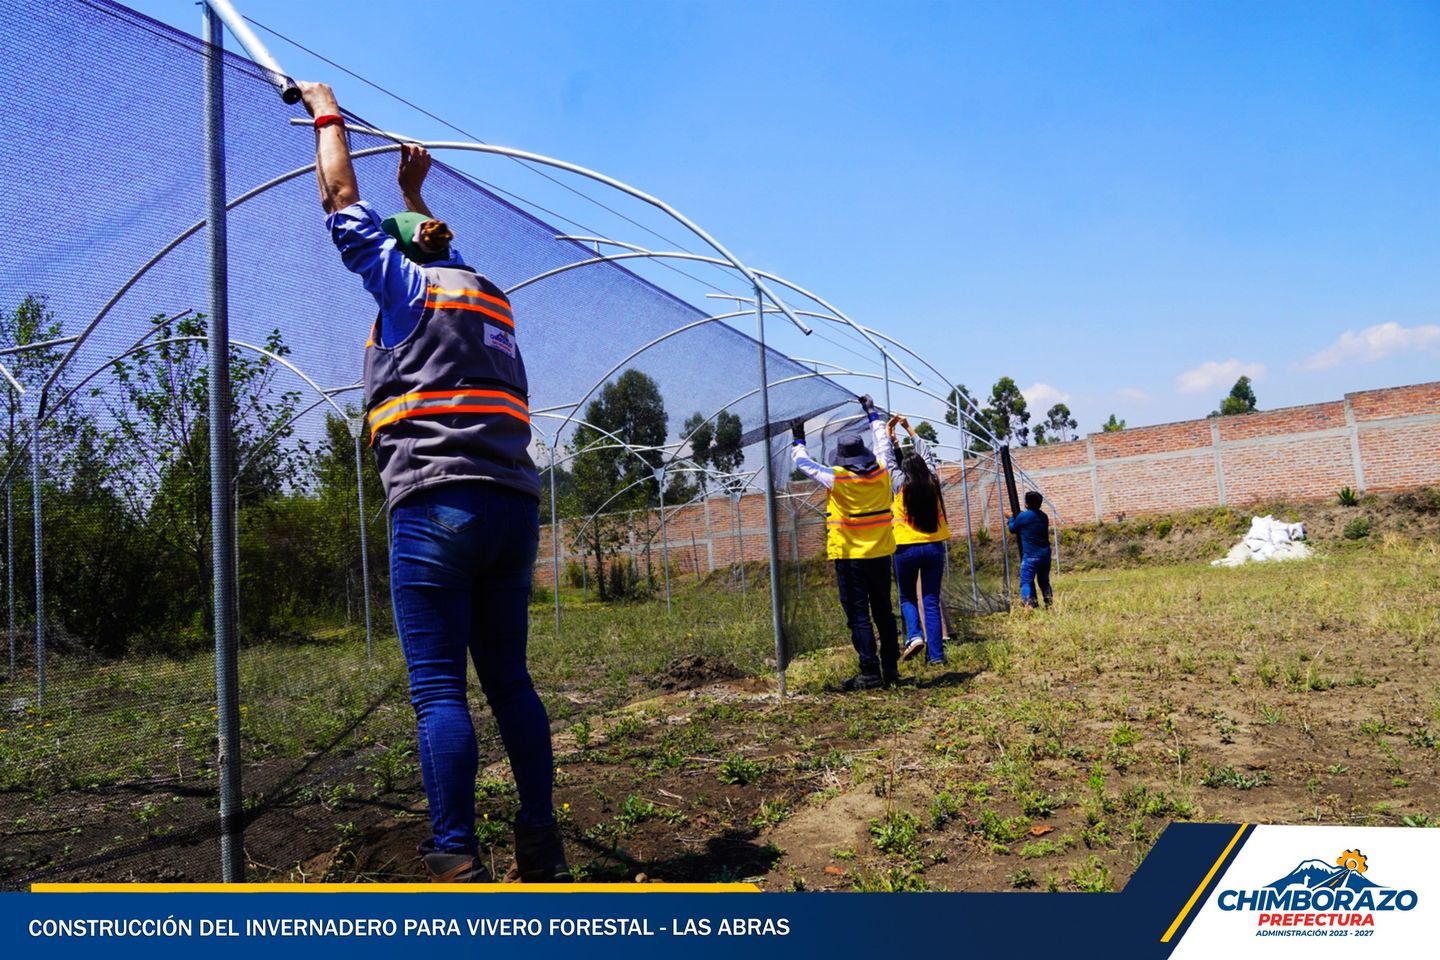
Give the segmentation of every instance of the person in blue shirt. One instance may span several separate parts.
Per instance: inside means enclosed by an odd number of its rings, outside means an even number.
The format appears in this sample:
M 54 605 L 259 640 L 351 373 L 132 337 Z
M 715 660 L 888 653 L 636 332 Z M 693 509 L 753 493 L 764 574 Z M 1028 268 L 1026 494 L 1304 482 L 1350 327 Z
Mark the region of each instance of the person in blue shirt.
M 553 757 L 549 719 L 527 667 L 528 604 L 538 543 L 538 473 L 529 452 L 528 382 L 509 300 L 498 286 L 463 262 L 447 224 L 433 217 L 420 192 L 431 162 L 423 147 L 403 145 L 397 179 L 408 210 L 384 219 L 361 198 L 338 105 L 328 85 L 301 83 L 305 105 L 315 120 L 318 185 L 327 225 L 345 267 L 356 274 L 379 308 L 363 351 L 366 410 L 370 436 L 391 514 L 391 585 L 397 635 L 406 660 L 431 831 L 419 848 L 425 869 L 435 882 L 482 882 L 491 878 L 477 851 L 475 798 L 479 751 L 467 696 L 468 664 L 472 662 L 512 766 L 520 805 L 515 818 L 515 864 L 507 878 L 528 882 L 563 882 L 571 879 L 553 807 Z
M 1017 535 L 1021 545 L 1022 557 L 1020 572 L 1020 592 L 1023 605 L 1029 609 L 1035 606 L 1035 580 L 1039 582 L 1040 593 L 1047 608 L 1052 605 L 1053 595 L 1050 580 L 1051 554 L 1048 516 L 1041 510 L 1043 498 L 1039 492 L 1031 490 L 1025 494 L 1026 509 L 1008 521 L 1008 529 Z

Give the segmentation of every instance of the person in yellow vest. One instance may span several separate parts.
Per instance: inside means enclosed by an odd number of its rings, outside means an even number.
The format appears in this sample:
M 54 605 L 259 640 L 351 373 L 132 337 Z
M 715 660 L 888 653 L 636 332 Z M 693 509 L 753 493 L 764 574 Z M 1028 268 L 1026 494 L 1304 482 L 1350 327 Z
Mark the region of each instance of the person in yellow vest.
M 938 461 L 923 437 L 918 436 L 903 416 L 892 415 L 887 425 L 886 441 L 876 445 L 877 460 L 889 471 L 893 492 L 893 533 L 896 544 L 894 566 L 907 640 L 901 658 L 907 660 L 926 648 L 928 663 L 937 664 L 944 662 L 941 590 L 948 541 L 950 536 L 938 475 Z M 912 451 L 897 457 L 894 431 L 897 424 L 902 425 L 912 439 Z M 921 633 L 921 611 L 923 607 L 924 637 Z M 917 578 L 920 598 L 917 604 Z
M 827 489 L 827 557 L 834 562 L 840 599 L 859 661 L 859 672 L 841 684 L 848 691 L 878 688 L 898 681 L 898 631 L 890 594 L 891 574 L 890 559 L 896 548 L 892 533 L 891 482 L 886 470 L 879 464 L 859 434 L 846 434 L 839 437 L 834 465 L 827 466 L 812 459 L 806 450 L 803 418 L 791 422 L 795 468 Z M 885 442 L 883 423 L 868 395 L 860 398 L 878 445 Z M 876 631 L 880 636 L 877 656 Z

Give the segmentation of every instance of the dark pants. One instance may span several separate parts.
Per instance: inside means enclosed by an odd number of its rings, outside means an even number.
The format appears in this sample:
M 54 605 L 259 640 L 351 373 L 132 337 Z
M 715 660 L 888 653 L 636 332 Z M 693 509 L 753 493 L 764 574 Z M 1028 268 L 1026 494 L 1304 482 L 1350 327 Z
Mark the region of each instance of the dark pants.
M 436 851 L 476 853 L 475 794 L 479 751 L 466 696 L 467 658 L 473 662 L 483 692 L 491 708 L 514 773 L 520 803 L 519 818 L 532 826 L 552 823 L 553 764 L 549 722 L 526 666 L 529 597 L 538 542 L 538 503 L 533 497 L 482 482 L 460 482 L 418 492 L 402 500 L 392 511 L 392 591 L 397 629 L 409 672 L 411 699 L 416 714 L 422 778 L 429 804 Z
M 1029 607 L 1035 605 L 1035 581 L 1038 579 L 1041 594 L 1047 607 L 1051 604 L 1053 596 L 1049 577 L 1051 565 L 1051 553 L 1049 549 L 1024 554 L 1020 570 L 1020 592 L 1023 605 Z
M 858 655 L 861 672 L 873 674 L 895 672 L 899 657 L 897 626 L 891 602 L 891 557 L 834 560 L 840 600 L 845 613 L 853 645 Z M 877 659 L 875 633 L 871 625 L 872 617 L 879 634 L 879 655 Z

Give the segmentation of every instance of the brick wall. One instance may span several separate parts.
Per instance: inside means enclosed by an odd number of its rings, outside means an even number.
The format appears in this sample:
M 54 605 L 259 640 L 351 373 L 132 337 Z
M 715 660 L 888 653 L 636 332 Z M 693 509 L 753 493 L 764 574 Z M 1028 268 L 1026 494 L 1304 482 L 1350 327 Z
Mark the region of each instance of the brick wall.
M 1097 433 L 1068 443 L 1015 449 L 1014 462 L 1047 497 L 1062 525 L 1210 506 L 1245 506 L 1261 499 L 1325 499 L 1346 485 L 1367 492 L 1386 492 L 1440 484 L 1440 382 L 1350 393 L 1341 400 L 1235 416 L 1140 427 L 1114 433 Z M 729 566 L 737 560 L 764 561 L 767 553 L 763 495 L 749 494 L 737 505 L 730 497 L 716 497 L 699 504 L 666 510 L 666 532 L 672 573 L 706 573 Z M 966 494 L 975 528 L 999 529 L 1003 493 L 992 463 L 970 460 L 962 471 L 958 464 L 945 469 L 947 511 L 957 535 L 962 535 Z M 824 518 L 803 504 L 824 504 L 809 484 L 795 484 L 778 509 L 781 558 L 810 556 L 824 549 Z M 550 532 L 543 529 L 537 581 L 551 582 Z M 658 535 L 651 543 L 651 561 L 657 571 L 663 555 Z M 625 549 L 643 563 L 643 537 Z M 656 517 L 636 518 L 635 526 L 659 529 Z M 568 542 L 561 536 L 561 565 L 570 558 Z

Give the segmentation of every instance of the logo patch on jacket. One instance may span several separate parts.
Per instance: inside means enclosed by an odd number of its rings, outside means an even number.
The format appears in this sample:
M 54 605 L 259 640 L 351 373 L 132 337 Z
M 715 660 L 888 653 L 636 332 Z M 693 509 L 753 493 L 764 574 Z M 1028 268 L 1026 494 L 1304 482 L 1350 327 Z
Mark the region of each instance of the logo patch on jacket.
M 516 355 L 516 345 L 513 336 L 508 332 L 487 322 L 484 326 L 484 341 L 487 347 L 501 351 L 513 359 Z

